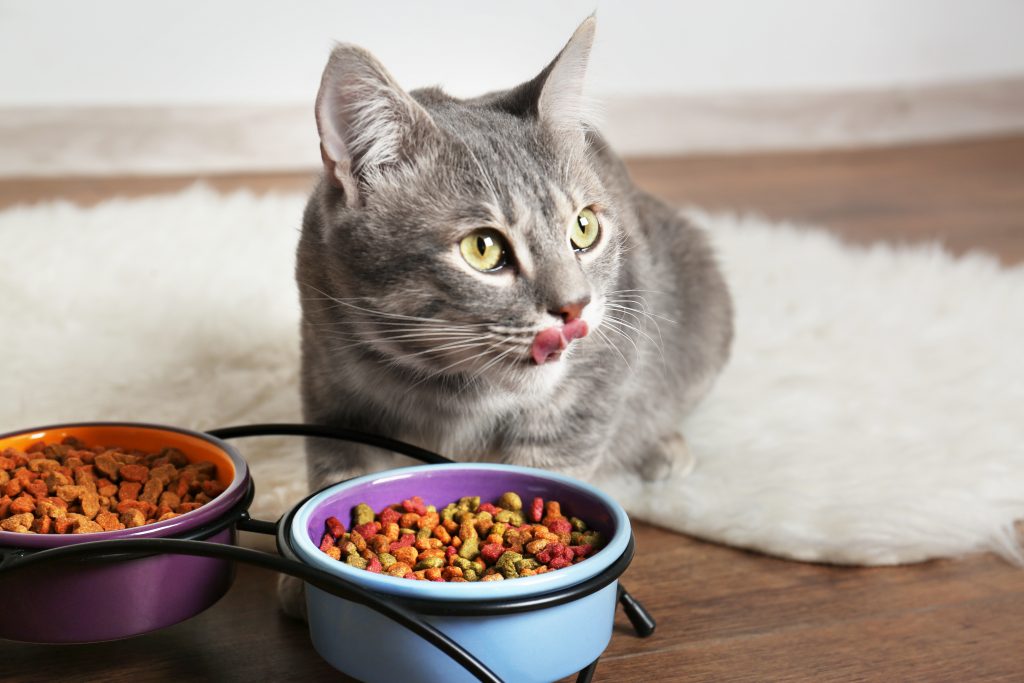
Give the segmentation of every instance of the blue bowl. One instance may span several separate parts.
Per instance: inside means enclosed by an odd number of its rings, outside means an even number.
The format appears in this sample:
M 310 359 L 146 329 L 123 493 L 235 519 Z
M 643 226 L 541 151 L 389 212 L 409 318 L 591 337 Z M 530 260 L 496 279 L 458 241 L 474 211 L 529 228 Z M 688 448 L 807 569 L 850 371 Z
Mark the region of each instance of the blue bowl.
M 631 530 L 625 510 L 604 492 L 576 479 L 531 468 L 488 464 L 452 464 L 410 467 L 360 477 L 326 488 L 307 500 L 293 512 L 286 533 L 289 550 L 302 561 L 402 604 L 455 640 L 505 680 L 524 683 L 552 681 L 577 672 L 598 658 L 610 641 L 617 599 L 617 579 L 625 567 L 622 558 L 631 544 Z M 417 494 L 439 508 L 468 494 L 493 501 L 506 491 L 516 491 L 526 502 L 536 496 L 560 501 L 565 514 L 580 517 L 607 539 L 604 547 L 583 562 L 546 574 L 497 582 L 449 583 L 406 580 L 367 572 L 334 560 L 318 549 L 326 518 L 333 516 L 348 521 L 352 507 L 362 502 L 377 510 Z M 365 607 L 306 584 L 306 597 L 311 638 L 316 651 L 335 668 L 363 681 L 435 682 L 476 680 L 471 675 L 426 641 Z M 596 586 L 595 590 L 577 591 L 582 584 Z

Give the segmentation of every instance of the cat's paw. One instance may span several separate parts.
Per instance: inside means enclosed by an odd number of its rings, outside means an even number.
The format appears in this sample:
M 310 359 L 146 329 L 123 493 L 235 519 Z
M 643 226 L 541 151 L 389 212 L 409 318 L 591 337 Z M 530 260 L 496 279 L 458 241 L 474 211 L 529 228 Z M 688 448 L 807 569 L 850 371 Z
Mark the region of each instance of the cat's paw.
M 650 452 L 645 459 L 641 462 L 639 471 L 642 478 L 646 481 L 663 481 L 671 476 L 679 478 L 689 475 L 695 467 L 696 461 L 685 439 L 682 434 L 676 433 L 663 438 Z
M 277 589 L 279 604 L 283 612 L 288 616 L 294 619 L 306 621 L 307 617 L 304 584 L 303 580 L 287 575 L 283 575 L 279 577 Z

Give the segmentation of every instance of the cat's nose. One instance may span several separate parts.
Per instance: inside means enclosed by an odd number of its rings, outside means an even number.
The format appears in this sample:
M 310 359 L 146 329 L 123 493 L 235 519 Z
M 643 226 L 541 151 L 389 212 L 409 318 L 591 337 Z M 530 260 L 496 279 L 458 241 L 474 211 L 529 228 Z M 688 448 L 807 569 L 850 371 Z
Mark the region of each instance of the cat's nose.
M 562 319 L 564 323 L 569 323 L 580 318 L 583 310 L 590 302 L 591 298 L 587 295 L 576 301 L 562 305 L 561 307 L 548 311 L 553 315 Z

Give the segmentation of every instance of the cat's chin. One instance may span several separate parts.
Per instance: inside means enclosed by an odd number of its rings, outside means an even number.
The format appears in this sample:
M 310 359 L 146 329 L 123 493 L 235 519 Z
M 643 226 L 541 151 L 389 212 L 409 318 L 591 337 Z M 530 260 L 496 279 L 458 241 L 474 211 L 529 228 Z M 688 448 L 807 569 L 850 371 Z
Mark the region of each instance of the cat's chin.
M 538 365 L 532 362 L 525 362 L 513 372 L 507 372 L 498 385 L 507 392 L 528 396 L 542 396 L 552 391 L 559 383 L 566 374 L 568 362 L 563 358 Z

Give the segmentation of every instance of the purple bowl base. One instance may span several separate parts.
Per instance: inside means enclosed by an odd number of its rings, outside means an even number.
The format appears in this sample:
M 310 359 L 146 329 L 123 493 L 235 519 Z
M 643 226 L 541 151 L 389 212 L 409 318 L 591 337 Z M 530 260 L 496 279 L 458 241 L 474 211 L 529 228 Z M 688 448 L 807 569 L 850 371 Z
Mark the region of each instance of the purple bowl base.
M 4 618 L 0 620 L 0 638 L 31 643 L 87 643 L 128 638 L 179 623 L 207 609 L 226 593 L 234 580 L 234 565 L 226 560 L 178 555 L 157 555 L 138 559 L 70 562 L 41 566 L 12 573 L 4 578 Z M 204 540 L 216 543 L 233 544 L 235 537 L 234 527 L 230 527 Z

